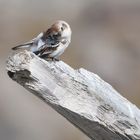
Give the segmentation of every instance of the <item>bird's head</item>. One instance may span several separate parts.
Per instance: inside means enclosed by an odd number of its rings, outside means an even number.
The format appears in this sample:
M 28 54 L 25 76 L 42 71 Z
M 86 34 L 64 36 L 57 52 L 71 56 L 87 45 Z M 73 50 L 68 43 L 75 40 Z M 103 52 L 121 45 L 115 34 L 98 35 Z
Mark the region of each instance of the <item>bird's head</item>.
M 59 34 L 61 35 L 59 36 L 63 39 L 66 39 L 70 41 L 71 40 L 71 36 L 72 32 L 70 27 L 68 23 L 64 21 L 60 20 L 57 21 L 50 27 L 53 28 L 54 32 L 56 35 Z

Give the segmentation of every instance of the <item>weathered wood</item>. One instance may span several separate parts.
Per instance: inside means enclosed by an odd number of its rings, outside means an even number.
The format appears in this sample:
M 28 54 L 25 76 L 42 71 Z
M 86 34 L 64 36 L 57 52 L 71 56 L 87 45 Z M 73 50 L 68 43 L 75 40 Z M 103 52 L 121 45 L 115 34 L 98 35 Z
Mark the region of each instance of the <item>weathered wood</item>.
M 7 64 L 7 68 L 8 74 L 12 79 L 16 81 L 23 86 L 28 90 L 42 99 L 57 111 L 61 114 L 93 140 L 140 140 L 140 110 L 126 99 L 123 97 L 107 83 L 98 76 L 82 68 L 75 70 L 63 62 L 62 61 L 56 62 L 42 60 L 31 52 L 23 51 L 12 56 L 8 59 Z

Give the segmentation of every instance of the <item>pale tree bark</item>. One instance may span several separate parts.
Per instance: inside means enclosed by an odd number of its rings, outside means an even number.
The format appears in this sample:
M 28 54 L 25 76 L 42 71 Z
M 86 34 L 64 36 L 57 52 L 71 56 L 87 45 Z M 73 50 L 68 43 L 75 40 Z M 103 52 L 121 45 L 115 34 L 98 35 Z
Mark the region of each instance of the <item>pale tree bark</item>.
M 12 79 L 20 84 L 28 90 L 39 97 L 67 119 L 69 121 L 77 127 L 93 140 L 140 140 L 140 110 L 126 99 L 123 97 L 107 83 L 95 74 L 88 71 L 82 68 L 75 70 L 60 60 L 59 62 L 48 61 L 41 59 L 32 53 L 30 52 L 24 51 L 19 53 L 15 54 L 8 59 L 7 64 L 7 68 L 8 74 Z

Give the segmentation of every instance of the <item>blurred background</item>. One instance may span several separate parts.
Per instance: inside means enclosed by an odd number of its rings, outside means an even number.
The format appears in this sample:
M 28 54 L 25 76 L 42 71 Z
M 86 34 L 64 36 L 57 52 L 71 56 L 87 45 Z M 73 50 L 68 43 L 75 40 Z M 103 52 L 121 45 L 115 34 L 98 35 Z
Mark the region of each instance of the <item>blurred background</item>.
M 36 1 L 32 0 L 0 0 L 0 79 L 0 140 L 76 140 L 90 140 L 76 128 L 60 115 L 39 99 L 27 91 L 8 77 L 5 69 L 6 65 L 6 60 L 11 53 L 11 47 L 27 41 L 33 38 L 42 31 L 47 29 L 53 22 L 59 19 L 67 21 L 70 25 L 73 31 L 72 38 L 72 42 L 69 47 L 61 57 L 62 60 L 71 66 L 76 69 L 82 67 L 99 75 L 103 79 L 108 82 L 125 97 L 140 108 L 140 0 L 114 0 L 116 1 L 108 0 L 72 0 L 68 1 L 64 0 L 40 0 Z

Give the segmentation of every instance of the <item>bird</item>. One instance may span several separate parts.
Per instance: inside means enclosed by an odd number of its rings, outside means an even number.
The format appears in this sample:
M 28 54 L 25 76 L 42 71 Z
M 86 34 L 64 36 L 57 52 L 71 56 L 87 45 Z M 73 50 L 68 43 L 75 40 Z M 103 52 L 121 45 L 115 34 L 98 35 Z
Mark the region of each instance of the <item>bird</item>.
M 62 20 L 58 20 L 53 24 L 47 30 L 42 32 L 33 39 L 28 42 L 22 44 L 14 47 L 13 46 L 12 50 L 24 49 L 28 49 L 35 54 L 40 57 L 46 59 L 44 58 L 49 58 L 53 60 L 58 60 L 59 62 L 59 57 L 65 50 L 69 45 L 71 41 L 71 36 L 72 32 L 69 24 L 66 22 Z

